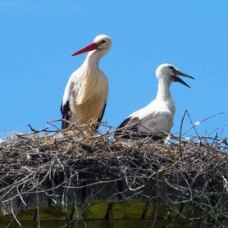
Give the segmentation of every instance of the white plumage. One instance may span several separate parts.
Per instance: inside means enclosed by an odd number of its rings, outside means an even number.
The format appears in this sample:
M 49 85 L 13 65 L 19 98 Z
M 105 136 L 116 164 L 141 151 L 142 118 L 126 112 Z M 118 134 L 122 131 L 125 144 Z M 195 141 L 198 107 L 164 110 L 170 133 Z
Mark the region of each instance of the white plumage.
M 99 35 L 94 39 L 93 43 L 78 51 L 73 54 L 73 56 L 86 52 L 90 51 L 87 56 L 84 62 L 70 77 L 66 86 L 61 107 L 62 116 L 63 120 L 62 124 L 62 128 L 65 128 L 69 126 L 69 122 L 79 126 L 83 125 L 87 125 L 86 132 L 90 134 L 94 133 L 98 127 L 104 113 L 107 101 L 108 93 L 108 81 L 104 73 L 99 67 L 99 59 L 107 53 L 111 46 L 111 39 L 106 35 Z
M 169 132 L 173 125 L 173 120 L 175 112 L 175 105 L 170 94 L 170 84 L 173 82 L 179 82 L 189 87 L 184 81 L 177 76 L 178 75 L 184 76 L 193 79 L 193 77 L 186 74 L 180 71 L 171 64 L 161 64 L 156 71 L 156 76 L 158 80 L 158 89 L 156 98 L 150 103 L 145 107 L 129 115 L 120 125 L 116 131 L 115 135 L 125 138 L 138 137 L 146 137 L 150 136 L 154 139 L 160 139 L 165 137 Z

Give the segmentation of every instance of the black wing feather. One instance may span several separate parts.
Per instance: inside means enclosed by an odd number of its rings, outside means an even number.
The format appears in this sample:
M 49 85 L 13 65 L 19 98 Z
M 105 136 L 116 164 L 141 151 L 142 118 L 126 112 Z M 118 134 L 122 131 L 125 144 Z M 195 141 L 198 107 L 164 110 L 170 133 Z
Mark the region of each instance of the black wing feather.
M 139 119 L 136 117 L 129 117 L 123 121 L 118 127 L 119 128 L 127 127 L 127 129 L 132 129 L 137 127 L 135 126 L 139 123 Z
M 157 135 L 151 134 L 144 132 L 139 132 L 137 126 L 140 122 L 138 118 L 136 117 L 129 117 L 123 121 L 118 127 L 115 132 L 114 135 L 116 137 L 127 139 L 134 139 L 145 138 L 149 138 L 153 140 L 160 140 L 163 138 Z
M 125 119 L 117 128 L 118 129 L 123 127 L 126 126 L 129 121 L 130 121 L 131 117 L 129 117 Z
M 129 117 L 127 118 L 118 126 L 116 131 L 115 132 L 115 137 L 127 138 L 131 138 L 131 134 L 132 132 L 136 132 L 138 131 L 137 126 L 138 122 L 139 124 L 139 119 L 136 117 Z M 124 128 L 126 129 L 123 129 Z
M 63 106 L 63 102 L 61 105 L 61 110 L 60 108 L 62 115 L 62 129 L 64 129 L 68 127 L 68 123 L 65 121 L 63 120 L 68 120 L 69 122 L 70 116 L 70 111 L 71 113 L 70 108 L 69 101 L 67 101 Z
M 97 121 L 96 130 L 99 128 L 100 122 L 101 122 L 105 112 L 106 106 L 108 104 L 104 104 L 104 105 L 101 115 L 98 119 Z

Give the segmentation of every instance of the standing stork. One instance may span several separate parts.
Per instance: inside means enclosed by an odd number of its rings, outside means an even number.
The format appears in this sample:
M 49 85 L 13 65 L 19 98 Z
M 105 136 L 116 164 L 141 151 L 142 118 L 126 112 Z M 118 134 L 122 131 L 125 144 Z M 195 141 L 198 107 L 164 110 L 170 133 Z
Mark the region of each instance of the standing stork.
M 190 88 L 190 86 L 181 79 L 178 75 L 194 79 L 193 77 L 186 74 L 178 70 L 177 68 L 170 64 L 160 64 L 156 70 L 156 76 L 158 80 L 158 89 L 156 98 L 150 103 L 145 107 L 135 112 L 130 115 L 120 124 L 115 133 L 115 136 L 123 138 L 140 137 L 150 137 L 155 140 L 162 139 L 166 137 L 173 125 L 173 120 L 175 112 L 175 105 L 173 100 L 170 94 L 170 86 L 172 82 L 178 82 Z
M 62 129 L 67 128 L 71 122 L 77 126 L 86 125 L 86 132 L 89 134 L 93 134 L 99 126 L 99 122 L 100 123 L 104 114 L 105 109 L 107 101 L 108 93 L 108 81 L 105 75 L 99 67 L 99 62 L 102 56 L 103 56 L 107 53 L 111 46 L 111 38 L 106 35 L 99 35 L 95 37 L 93 42 L 85 47 L 74 53 L 72 56 L 75 56 L 87 52 L 89 52 L 84 62 L 70 77 L 66 86 L 61 106 L 62 119 Z

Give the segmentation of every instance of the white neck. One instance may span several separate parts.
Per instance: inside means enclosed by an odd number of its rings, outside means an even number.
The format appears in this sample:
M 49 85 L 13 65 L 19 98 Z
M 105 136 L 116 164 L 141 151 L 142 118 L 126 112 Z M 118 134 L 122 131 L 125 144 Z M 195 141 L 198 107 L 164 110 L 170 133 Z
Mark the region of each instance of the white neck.
M 92 51 L 88 53 L 86 58 L 83 64 L 84 65 L 86 65 L 86 67 L 93 68 L 98 68 L 98 66 L 100 59 L 102 56 L 101 57 L 101 52 L 97 50 L 93 50 L 95 51 Z
M 164 80 L 160 79 L 162 80 L 159 80 L 158 85 L 158 90 L 157 94 L 156 99 L 165 100 L 167 100 L 171 98 L 170 91 L 170 82 L 168 82 Z

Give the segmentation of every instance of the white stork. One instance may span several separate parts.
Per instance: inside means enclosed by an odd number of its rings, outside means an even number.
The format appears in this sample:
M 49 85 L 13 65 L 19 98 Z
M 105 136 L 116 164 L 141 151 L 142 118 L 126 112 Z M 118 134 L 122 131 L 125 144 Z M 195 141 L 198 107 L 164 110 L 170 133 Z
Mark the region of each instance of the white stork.
M 179 82 L 186 86 L 190 88 L 190 86 L 181 79 L 178 75 L 194 79 L 193 77 L 186 74 L 178 70 L 177 68 L 170 64 L 160 64 L 156 70 L 156 76 L 158 80 L 158 89 L 156 98 L 150 103 L 145 107 L 139 110 L 134 112 L 130 115 L 120 124 L 115 133 L 115 136 L 123 138 L 142 137 L 146 137 L 150 136 L 154 140 L 162 139 L 166 137 L 173 125 L 173 120 L 175 112 L 175 105 L 173 100 L 170 94 L 170 84 L 173 82 Z
M 69 127 L 69 122 L 74 124 L 80 126 L 84 124 L 87 125 L 86 132 L 92 135 L 98 127 L 104 113 L 107 101 L 108 93 L 108 81 L 105 75 L 99 67 L 99 62 L 101 57 L 107 53 L 111 46 L 111 38 L 106 35 L 99 35 L 95 37 L 93 42 L 80 50 L 74 53 L 72 56 L 78 55 L 87 52 L 89 52 L 83 64 L 74 72 L 72 74 L 67 83 L 64 94 L 61 106 L 62 120 L 62 129 Z

